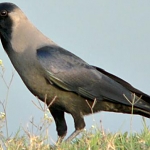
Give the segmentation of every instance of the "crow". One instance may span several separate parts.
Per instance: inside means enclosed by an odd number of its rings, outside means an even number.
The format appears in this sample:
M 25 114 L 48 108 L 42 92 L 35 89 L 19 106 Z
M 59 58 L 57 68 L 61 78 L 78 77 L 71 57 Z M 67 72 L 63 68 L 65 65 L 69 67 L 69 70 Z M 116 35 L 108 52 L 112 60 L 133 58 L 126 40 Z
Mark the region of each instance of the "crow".
M 68 142 L 75 138 L 85 127 L 84 116 L 93 113 L 100 111 L 105 111 L 126 113 L 130 114 L 133 108 L 133 113 L 144 116 L 148 118 L 150 117 L 150 96 L 135 88 L 125 81 L 107 72 L 100 68 L 90 65 L 77 56 L 61 47 L 48 38 L 39 31 L 27 18 L 20 8 L 14 4 L 10 3 L 0 3 L 0 36 L 3 47 L 16 70 L 27 87 L 30 91 L 42 101 L 46 103 L 55 121 L 58 135 L 57 143 L 62 142 L 67 132 L 67 125 L 64 117 L 65 113 L 71 114 L 74 120 L 75 130 L 67 139 Z M 132 107 L 134 99 L 134 108 Z

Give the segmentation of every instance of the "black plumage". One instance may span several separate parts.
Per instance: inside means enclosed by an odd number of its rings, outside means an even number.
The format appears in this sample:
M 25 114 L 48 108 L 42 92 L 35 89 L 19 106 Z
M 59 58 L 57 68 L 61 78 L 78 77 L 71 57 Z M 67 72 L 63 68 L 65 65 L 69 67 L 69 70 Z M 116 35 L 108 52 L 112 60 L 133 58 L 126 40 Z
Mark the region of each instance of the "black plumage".
M 150 118 L 150 96 L 132 87 L 129 83 L 97 67 L 90 65 L 72 53 L 62 48 L 46 37 L 37 29 L 33 26 L 21 10 L 16 5 L 9 3 L 0 3 L 0 35 L 3 46 L 11 61 L 17 71 L 25 84 L 30 91 L 41 100 L 45 103 L 45 96 L 47 105 L 51 103 L 49 109 L 55 121 L 58 134 L 58 142 L 61 142 L 65 136 L 67 131 L 67 127 L 64 115 L 65 112 L 71 114 L 74 120 L 75 130 L 67 140 L 68 142 L 78 135 L 85 126 L 83 116 L 92 113 L 91 108 L 94 102 L 93 112 L 104 111 L 131 113 L 132 107 L 131 102 L 135 101 L 133 113 L 141 115 Z M 53 97 L 57 98 L 52 103 Z

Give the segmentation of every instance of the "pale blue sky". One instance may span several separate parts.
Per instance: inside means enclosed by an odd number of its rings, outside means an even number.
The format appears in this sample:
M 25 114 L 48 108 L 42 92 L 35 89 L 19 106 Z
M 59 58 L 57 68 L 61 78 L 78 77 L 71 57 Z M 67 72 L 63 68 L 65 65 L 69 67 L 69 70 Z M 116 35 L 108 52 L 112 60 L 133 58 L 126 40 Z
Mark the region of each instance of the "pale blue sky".
M 43 33 L 54 41 L 59 45 L 77 55 L 90 64 L 95 65 L 104 69 L 107 71 L 116 75 L 127 81 L 137 88 L 150 95 L 150 66 L 149 68 L 150 60 L 150 11 L 149 7 L 150 5 L 150 1 L 146 0 L 140 1 L 142 0 L 93 0 L 95 1 L 87 0 L 60 0 L 49 0 L 39 1 L 33 0 L 31 1 L 9 0 L 18 5 L 24 12 L 32 23 Z M 8 124 L 9 128 L 9 133 L 16 132 L 20 125 L 26 127 L 32 117 L 33 116 L 38 123 L 43 114 L 33 105 L 32 101 L 37 102 L 36 98 L 31 94 L 25 86 L 16 72 L 10 91 L 7 109 Z M 97 122 L 101 119 L 103 124 L 104 129 L 114 132 L 119 130 L 124 131 L 129 131 L 130 125 L 131 115 L 127 115 L 111 113 L 102 113 L 104 112 L 93 115 Z M 14 69 L 1 45 L 0 47 L 0 59 L 2 59 L 6 70 L 6 78 L 8 81 Z M 134 116 L 133 118 L 132 127 L 133 131 L 140 131 L 142 128 L 142 120 L 140 116 Z M 4 85 L 0 78 L 0 102 L 4 99 L 6 95 Z M 68 115 L 67 116 L 68 129 L 69 135 L 74 129 L 73 119 Z M 85 117 L 87 128 L 91 127 L 92 123 L 92 116 Z M 54 123 L 50 128 L 51 135 L 55 141 L 56 135 Z M 147 118 L 147 124 L 150 125 L 150 120 Z M 1 106 L 0 111 L 2 111 Z

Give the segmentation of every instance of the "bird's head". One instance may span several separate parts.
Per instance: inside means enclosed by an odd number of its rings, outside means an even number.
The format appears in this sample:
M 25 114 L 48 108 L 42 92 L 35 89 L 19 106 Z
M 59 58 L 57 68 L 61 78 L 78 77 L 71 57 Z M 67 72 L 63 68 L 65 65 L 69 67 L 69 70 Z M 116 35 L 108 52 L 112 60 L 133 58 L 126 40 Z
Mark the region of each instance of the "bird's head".
M 9 38 L 6 36 L 11 35 L 12 30 L 18 26 L 20 21 L 25 19 L 26 17 L 23 12 L 19 9 L 19 7 L 12 3 L 0 3 L 0 35 L 4 37 L 5 38 Z
M 27 33 L 26 32 L 25 28 L 29 28 L 28 27 L 26 23 L 28 23 L 27 18 L 20 8 L 14 4 L 12 3 L 0 3 L 0 36 L 2 44 L 6 52 L 8 53 L 8 51 L 22 51 L 22 49 L 24 49 L 25 44 L 22 43 L 26 43 L 22 40 L 25 39 L 23 33 Z M 22 33 L 22 38 L 21 36 Z M 11 47 L 13 48 L 10 48 Z
M 53 44 L 53 42 L 51 41 L 46 37 L 30 22 L 26 16 L 19 7 L 14 4 L 10 3 L 0 3 L 0 36 L 2 44 L 4 48 L 7 53 L 11 52 L 13 52 L 11 51 L 20 53 L 26 50 L 29 50 L 28 46 L 29 47 L 31 47 L 39 45 L 45 45 L 51 43 Z

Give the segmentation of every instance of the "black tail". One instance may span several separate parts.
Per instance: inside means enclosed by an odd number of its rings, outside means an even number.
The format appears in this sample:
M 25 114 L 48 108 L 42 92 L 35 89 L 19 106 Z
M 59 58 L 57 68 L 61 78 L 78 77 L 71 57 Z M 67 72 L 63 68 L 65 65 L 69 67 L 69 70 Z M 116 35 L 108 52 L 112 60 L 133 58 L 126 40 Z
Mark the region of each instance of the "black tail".
M 114 80 L 123 86 L 134 94 L 136 95 L 136 100 L 139 99 L 137 103 L 136 101 L 135 104 L 133 108 L 133 113 L 136 114 L 137 114 L 150 118 L 150 96 L 135 88 L 127 82 L 120 78 L 100 68 L 94 66 L 92 66 L 100 72 L 104 74 L 110 78 Z M 130 108 L 124 113 L 130 113 L 130 111 L 128 110 L 132 109 L 132 107 L 126 106 L 126 107 Z M 115 105 L 117 105 L 116 103 Z

